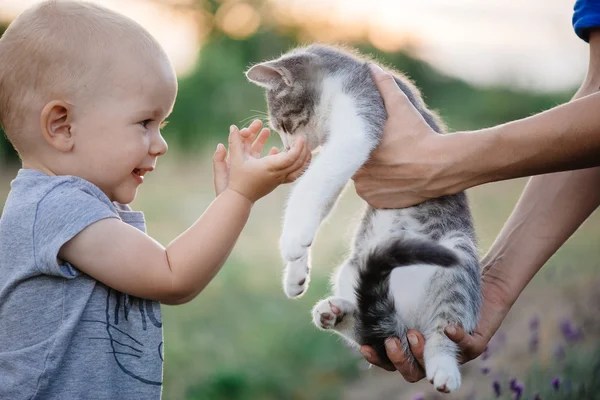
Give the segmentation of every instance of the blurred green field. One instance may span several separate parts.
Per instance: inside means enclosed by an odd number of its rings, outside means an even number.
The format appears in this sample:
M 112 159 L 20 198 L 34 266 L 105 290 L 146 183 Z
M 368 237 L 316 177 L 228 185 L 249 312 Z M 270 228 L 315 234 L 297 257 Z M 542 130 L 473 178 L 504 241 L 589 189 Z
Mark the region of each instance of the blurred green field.
M 283 204 L 290 186 L 280 188 L 256 204 L 249 222 L 229 260 L 213 282 L 193 301 L 183 306 L 163 307 L 165 346 L 164 398 L 195 400 L 233 399 L 410 399 L 411 394 L 419 391 L 432 392 L 427 383 L 412 385 L 403 382 L 399 376 L 374 369 L 366 370 L 361 357 L 349 351 L 337 337 L 316 330 L 311 323 L 310 310 L 315 302 L 328 294 L 328 274 L 344 257 L 354 226 L 360 215 L 363 204 L 350 185 L 330 218 L 320 231 L 314 245 L 313 280 L 307 295 L 293 302 L 284 296 L 280 284 L 282 267 L 277 248 Z M 525 372 L 536 360 L 544 365 L 551 361 L 551 345 L 558 336 L 554 327 L 561 316 L 575 313 L 570 307 L 589 289 L 593 277 L 598 275 L 600 217 L 595 213 L 537 276 L 507 318 L 505 333 L 509 338 L 506 350 L 496 360 L 497 368 Z M 149 234 L 165 245 L 194 222 L 213 199 L 212 176 L 209 152 L 204 152 L 188 158 L 171 151 L 159 163 L 159 168 L 148 176 L 132 207 L 145 211 Z M 517 200 L 525 179 L 485 185 L 469 191 L 482 253 L 488 248 Z M 539 359 L 527 355 L 523 333 L 530 315 L 541 316 L 545 334 Z M 462 399 L 475 390 L 483 395 L 490 395 L 489 382 L 481 381 L 476 361 L 465 367 L 465 388 L 451 398 Z M 2 204 L 16 169 L 5 169 L 0 172 L 0 196 Z M 580 318 L 594 317 L 593 310 Z M 597 344 L 597 338 L 588 343 Z

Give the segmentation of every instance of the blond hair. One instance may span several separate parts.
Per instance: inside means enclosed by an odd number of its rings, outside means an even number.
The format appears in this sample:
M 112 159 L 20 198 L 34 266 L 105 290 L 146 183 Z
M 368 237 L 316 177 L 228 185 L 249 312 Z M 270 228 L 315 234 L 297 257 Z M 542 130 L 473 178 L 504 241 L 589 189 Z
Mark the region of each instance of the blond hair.
M 41 111 L 45 104 L 57 98 L 67 101 L 76 99 L 103 88 L 113 68 L 116 60 L 123 51 L 136 56 L 167 57 L 162 48 L 144 28 L 129 18 L 100 6 L 84 2 L 49 0 L 34 6 L 25 11 L 12 22 L 0 40 L 0 123 L 12 144 L 20 154 L 36 136 L 27 132 L 37 128 Z

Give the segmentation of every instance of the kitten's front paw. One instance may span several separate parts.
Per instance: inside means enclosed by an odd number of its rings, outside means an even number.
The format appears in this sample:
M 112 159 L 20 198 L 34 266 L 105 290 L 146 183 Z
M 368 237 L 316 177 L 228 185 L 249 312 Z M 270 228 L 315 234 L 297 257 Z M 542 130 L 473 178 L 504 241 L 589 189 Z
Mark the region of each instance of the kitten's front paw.
M 296 298 L 304 294 L 308 286 L 310 279 L 310 264 L 308 251 L 305 254 L 295 261 L 291 261 L 287 264 L 284 275 L 284 291 L 288 298 Z
M 306 254 L 313 241 L 318 226 L 318 222 L 313 221 L 313 216 L 307 216 L 304 218 L 299 217 L 287 219 L 284 225 L 283 231 L 280 242 L 281 252 L 283 259 L 289 262 L 298 260 Z
M 313 321 L 317 328 L 324 330 L 333 329 L 337 324 L 341 322 L 346 313 L 345 308 L 344 300 L 333 297 L 322 300 L 314 306 L 312 311 Z
M 456 359 L 450 356 L 441 355 L 433 358 L 426 364 L 427 379 L 433 384 L 437 391 L 444 393 L 449 393 L 455 391 L 461 385 L 461 374 Z

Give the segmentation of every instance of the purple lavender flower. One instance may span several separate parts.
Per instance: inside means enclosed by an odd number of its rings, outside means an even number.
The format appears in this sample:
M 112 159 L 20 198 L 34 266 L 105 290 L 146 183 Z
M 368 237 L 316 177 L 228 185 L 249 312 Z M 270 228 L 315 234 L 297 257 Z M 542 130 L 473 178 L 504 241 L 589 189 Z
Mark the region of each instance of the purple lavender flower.
M 509 385 L 510 389 L 513 393 L 518 394 L 516 393 L 522 394 L 524 390 L 524 384 L 516 379 L 517 378 L 511 378 L 509 382 Z
M 516 393 L 522 394 L 524 391 L 524 384 L 521 382 L 517 381 L 517 385 L 516 383 L 514 391 Z
M 496 397 L 499 398 L 501 395 L 501 386 L 499 381 L 498 380 L 494 380 L 492 385 L 493 387 L 494 392 Z
M 424 400 L 425 396 L 424 397 L 424 393 L 418 393 L 413 396 L 412 400 Z
M 481 366 L 480 371 L 483 375 L 486 375 L 490 372 L 490 368 L 488 367 L 482 367 Z
M 539 317 L 536 315 L 535 315 L 530 319 L 529 323 L 529 327 L 531 331 L 537 331 L 539 327 Z
M 558 391 L 560 387 L 561 381 L 560 377 L 556 377 L 552 379 L 551 383 L 555 391 Z
M 575 328 L 571 320 L 565 318 L 560 322 L 559 326 L 564 338 L 569 342 L 575 342 L 581 340 L 583 337 L 583 332 L 581 328 Z

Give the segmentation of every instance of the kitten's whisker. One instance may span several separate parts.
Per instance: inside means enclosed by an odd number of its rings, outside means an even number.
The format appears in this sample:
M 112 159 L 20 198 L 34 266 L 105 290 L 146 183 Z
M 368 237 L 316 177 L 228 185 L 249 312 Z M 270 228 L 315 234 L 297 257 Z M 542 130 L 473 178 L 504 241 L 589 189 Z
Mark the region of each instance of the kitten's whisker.
M 264 122 L 262 118 L 259 116 L 254 115 L 247 117 L 240 121 L 239 122 L 240 125 L 243 126 L 249 122 L 256 119 L 260 120 Z
M 258 110 L 251 110 L 249 111 L 254 112 L 260 115 L 267 116 L 268 118 L 268 113 L 266 111 Z

